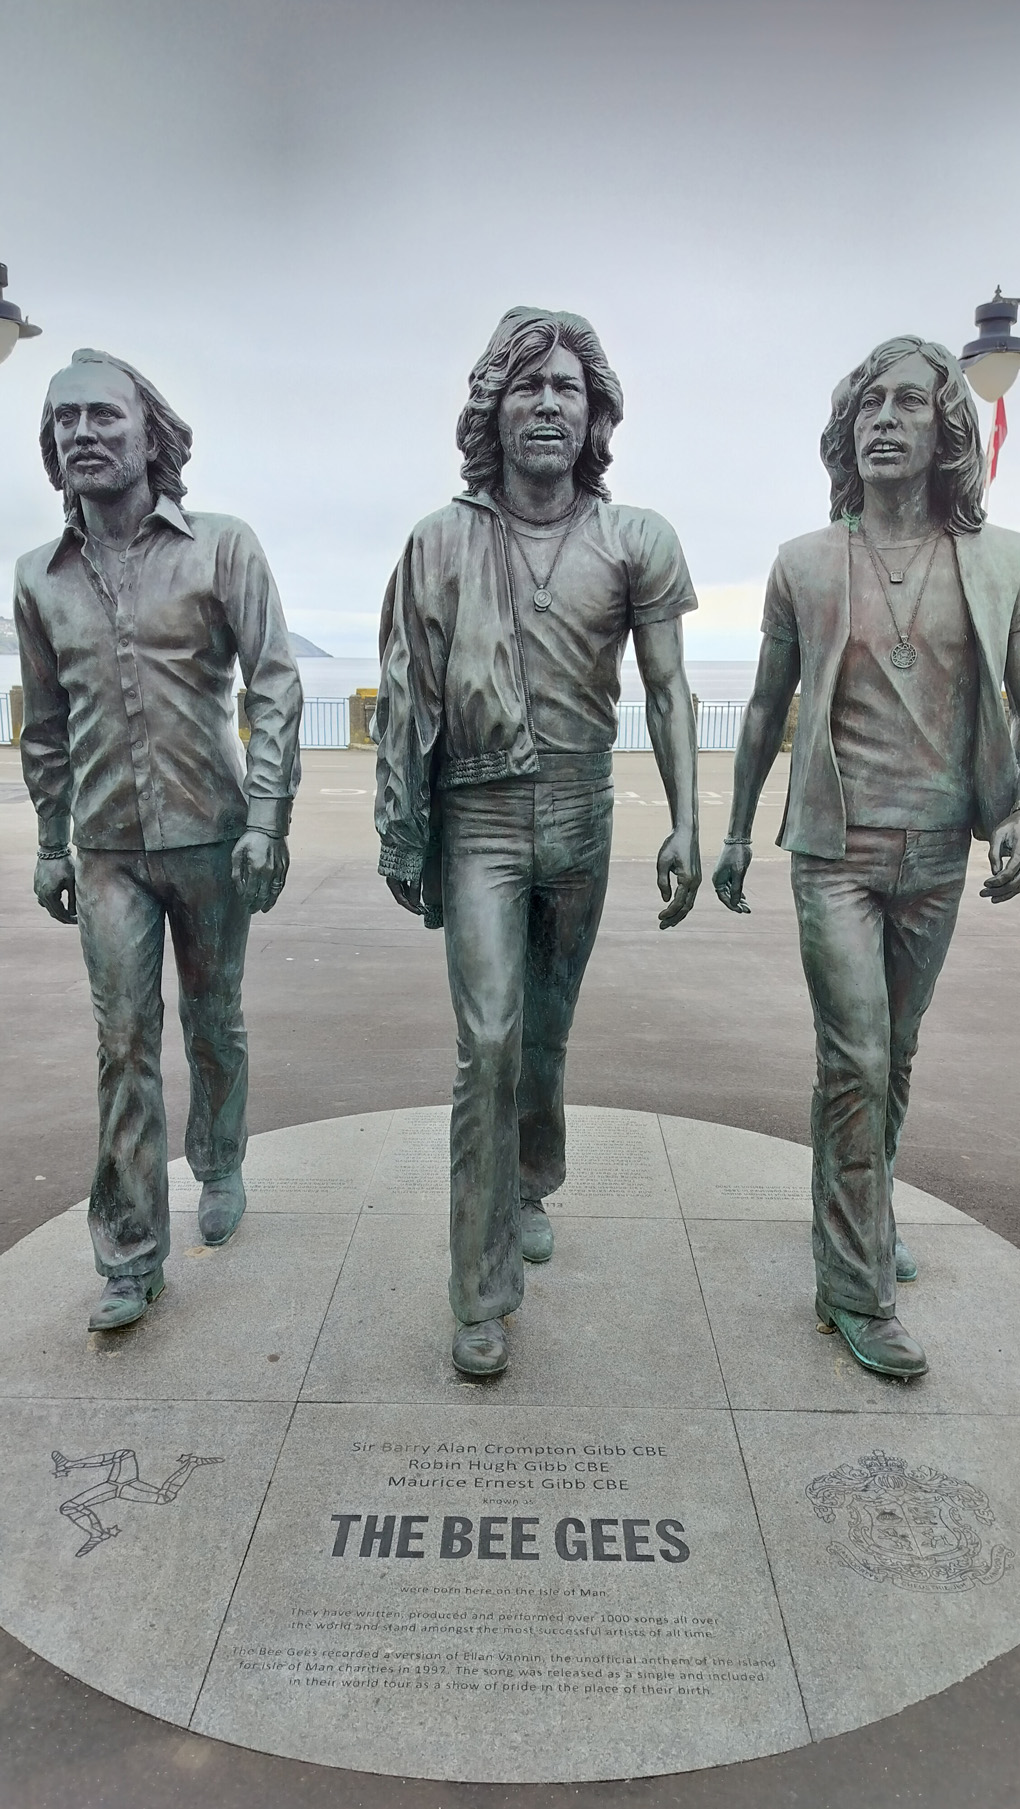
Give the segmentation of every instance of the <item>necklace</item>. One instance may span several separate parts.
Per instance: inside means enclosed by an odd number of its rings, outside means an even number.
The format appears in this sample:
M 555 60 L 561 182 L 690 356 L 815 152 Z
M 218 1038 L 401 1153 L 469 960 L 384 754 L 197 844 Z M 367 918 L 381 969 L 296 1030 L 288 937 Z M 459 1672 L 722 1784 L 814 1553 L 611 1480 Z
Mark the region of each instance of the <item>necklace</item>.
M 897 581 L 885 566 L 884 561 L 877 560 L 875 550 L 869 541 L 865 541 L 883 597 L 887 605 L 898 639 L 890 654 L 891 663 L 900 670 L 909 670 L 917 662 L 917 648 L 911 643 L 910 636 L 937 553 L 941 535 L 936 535 L 909 621 L 905 629 L 901 629 L 883 580 L 883 571 L 887 573 L 892 583 Z M 902 573 L 898 581 L 902 583 Z
M 915 549 L 905 566 L 894 570 L 888 566 L 877 543 L 874 544 L 874 551 L 880 559 L 890 583 L 897 585 L 903 584 L 907 573 L 911 568 L 923 548 L 932 537 L 929 536 L 915 543 L 908 542 L 896 543 L 905 546 L 914 544 Z
M 523 515 L 511 508 L 504 496 L 500 493 L 499 505 L 504 513 L 530 526 L 545 528 L 558 525 L 563 522 L 569 521 L 577 510 L 580 499 L 576 496 L 567 510 L 559 516 L 538 521 Z
M 533 602 L 536 611 L 545 612 L 551 607 L 553 600 L 550 584 L 565 544 L 578 522 L 576 500 L 569 514 L 574 517 L 560 538 L 549 569 L 544 579 L 539 577 L 531 563 L 520 536 L 509 522 L 509 530 L 534 585 Z

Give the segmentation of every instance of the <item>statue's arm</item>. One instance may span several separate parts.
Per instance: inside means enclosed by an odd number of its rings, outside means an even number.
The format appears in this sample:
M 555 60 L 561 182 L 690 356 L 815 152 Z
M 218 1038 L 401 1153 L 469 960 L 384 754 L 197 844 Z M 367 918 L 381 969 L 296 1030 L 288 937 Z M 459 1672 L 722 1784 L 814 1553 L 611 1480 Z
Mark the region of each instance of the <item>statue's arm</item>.
M 18 570 L 15 587 L 14 614 L 19 643 L 24 713 L 20 749 L 24 778 L 37 815 L 40 856 L 35 864 L 34 891 L 39 902 L 58 923 L 76 922 L 75 874 L 69 847 L 71 828 L 71 771 L 69 745 L 69 696 L 60 682 L 56 655 L 47 635 L 35 600 Z
M 728 835 L 713 874 L 713 885 L 723 905 L 744 915 L 749 909 L 743 894 L 743 883 L 751 858 L 751 831 L 761 791 L 781 747 L 787 716 L 800 676 L 800 642 L 764 634 L 753 692 L 745 711 L 734 762 L 733 795 Z
M 1020 894 L 1020 808 L 1015 808 L 993 831 L 989 846 L 990 875 L 983 885 L 981 895 L 996 903 L 1005 902 Z M 1010 635 L 1004 674 L 1004 684 L 1012 715 L 1012 732 L 1015 750 L 1020 736 L 1020 627 Z M 1020 806 L 1020 781 L 1013 804 Z
M 248 825 L 233 849 L 232 874 L 236 888 L 252 913 L 270 911 L 283 891 L 289 867 L 287 840 L 293 801 L 300 778 L 299 739 L 303 696 L 297 664 L 291 651 L 281 601 L 266 557 L 254 533 L 244 524 L 235 524 L 228 530 L 220 551 L 225 566 L 221 594 L 236 644 L 241 672 L 246 686 L 245 709 L 251 729 L 247 750 L 245 784 Z
M 698 828 L 697 770 L 697 733 L 692 700 L 684 668 L 681 617 L 677 615 L 669 620 L 634 626 L 633 645 L 646 695 L 646 717 L 652 745 L 670 810 L 673 829 L 657 855 L 658 888 L 667 905 L 659 914 L 660 927 L 667 928 L 682 920 L 692 909 L 701 880 Z

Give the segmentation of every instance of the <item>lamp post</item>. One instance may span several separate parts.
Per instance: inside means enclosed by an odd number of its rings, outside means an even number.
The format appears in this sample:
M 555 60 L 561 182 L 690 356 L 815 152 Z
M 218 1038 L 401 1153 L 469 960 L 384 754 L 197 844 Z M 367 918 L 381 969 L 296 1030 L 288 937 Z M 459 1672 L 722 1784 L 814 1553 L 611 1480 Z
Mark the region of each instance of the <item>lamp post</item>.
M 6 265 L 0 263 L 0 364 L 10 355 L 19 339 L 38 336 L 43 329 L 22 317 L 20 309 L 14 304 L 4 299 L 4 291 L 8 284 L 8 273 Z
M 994 405 L 995 413 L 986 456 L 985 498 L 996 473 L 998 455 L 1007 433 L 1004 397 L 1020 372 L 1020 337 L 1012 334 L 1010 330 L 1017 320 L 1020 298 L 1005 297 L 997 286 L 993 299 L 974 310 L 979 337 L 963 346 L 960 362 L 974 391 L 981 399 Z

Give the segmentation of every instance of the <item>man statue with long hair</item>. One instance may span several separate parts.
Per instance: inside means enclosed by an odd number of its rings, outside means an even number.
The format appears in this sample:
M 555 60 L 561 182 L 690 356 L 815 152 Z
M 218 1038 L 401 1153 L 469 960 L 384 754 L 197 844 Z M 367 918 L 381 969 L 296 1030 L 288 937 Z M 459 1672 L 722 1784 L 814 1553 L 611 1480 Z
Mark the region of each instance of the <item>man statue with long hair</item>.
M 24 694 L 23 769 L 40 824 L 35 896 L 57 922 L 79 924 L 99 1039 L 99 1152 L 88 1212 L 96 1265 L 107 1284 L 88 1324 L 107 1332 L 136 1321 L 161 1291 L 170 1238 L 166 1127 L 160 1074 L 162 949 L 168 919 L 179 973 L 179 1006 L 192 1085 L 185 1154 L 202 1187 L 198 1225 L 207 1244 L 223 1244 L 234 1232 L 246 1205 L 241 1169 L 246 1143 L 247 1050 L 240 991 L 250 914 L 272 908 L 286 881 L 291 802 L 299 779 L 300 683 L 275 585 L 258 542 L 243 521 L 182 510 L 182 467 L 190 456 L 192 432 L 141 373 L 105 353 L 83 350 L 49 384 L 40 439 L 46 473 L 64 496 L 66 523 L 61 538 L 21 558 L 16 571 L 14 611 L 19 636 Z M 251 732 L 245 768 L 234 718 L 234 673 L 239 660 Z
M 836 390 L 820 453 L 831 478 L 831 526 L 782 546 L 767 586 L 759 667 L 736 754 L 731 825 L 712 882 L 726 907 L 742 913 L 754 810 L 780 745 L 797 682 L 802 686 L 781 845 L 790 851 L 802 957 L 817 1033 L 817 1074 L 812 1107 L 814 1257 L 820 1327 L 838 1331 L 862 1367 L 904 1379 L 925 1373 L 926 1353 L 896 1317 L 897 1283 L 916 1279 L 916 1260 L 897 1234 L 892 1202 L 893 1172 L 920 1028 L 953 934 L 973 835 L 989 840 L 991 871 L 983 895 L 1000 902 L 1020 892 L 1020 817 L 1017 766 L 1001 692 L 1004 681 L 1014 713 L 1020 696 L 1020 536 L 985 524 L 981 501 L 984 470 L 976 412 L 960 367 L 943 346 L 904 336 L 879 345 Z
M 506 313 L 473 371 L 456 435 L 468 492 L 415 527 L 386 594 L 381 631 L 382 674 L 377 713 L 380 869 L 399 904 L 445 930 L 449 978 L 459 1034 L 451 1135 L 451 1302 L 457 1322 L 452 1359 L 467 1374 L 495 1374 L 509 1360 L 505 1319 L 524 1293 L 523 1257 L 539 1263 L 552 1255 L 553 1233 L 543 1202 L 565 1179 L 563 1083 L 567 1039 L 584 971 L 594 944 L 607 886 L 613 801 L 611 760 L 623 651 L 630 633 L 646 689 L 649 730 L 674 824 L 657 858 L 663 929 L 687 916 L 700 883 L 696 794 L 696 732 L 683 664 L 681 616 L 697 604 L 673 528 L 651 511 L 611 504 L 605 482 L 611 433 L 622 417 L 622 392 L 593 329 L 579 316 L 520 307 Z

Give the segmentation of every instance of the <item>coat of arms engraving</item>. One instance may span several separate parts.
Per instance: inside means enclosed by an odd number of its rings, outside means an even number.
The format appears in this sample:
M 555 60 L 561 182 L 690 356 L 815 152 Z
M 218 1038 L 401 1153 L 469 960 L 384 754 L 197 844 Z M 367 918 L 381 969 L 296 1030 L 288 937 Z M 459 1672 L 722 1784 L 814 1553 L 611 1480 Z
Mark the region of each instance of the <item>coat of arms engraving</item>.
M 846 1543 L 831 1543 L 829 1554 L 863 1577 L 902 1588 L 937 1593 L 960 1592 L 999 1582 L 1013 1563 L 1015 1552 L 1004 1544 L 990 1543 L 995 1520 L 987 1495 L 978 1488 L 923 1464 L 910 1469 L 904 1460 L 876 1451 L 811 1481 L 805 1492 L 820 1520 L 833 1525 L 839 1509 L 847 1514 Z

